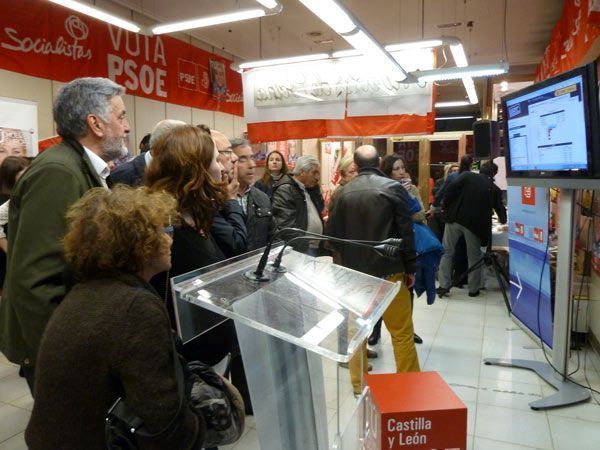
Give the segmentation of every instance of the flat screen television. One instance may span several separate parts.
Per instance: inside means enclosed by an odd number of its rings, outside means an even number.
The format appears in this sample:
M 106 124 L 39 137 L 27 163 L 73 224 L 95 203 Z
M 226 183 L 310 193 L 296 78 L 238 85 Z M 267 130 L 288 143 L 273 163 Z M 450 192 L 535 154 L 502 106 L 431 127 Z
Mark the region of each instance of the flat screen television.
M 510 184 L 516 184 L 529 182 L 536 185 L 535 180 L 547 180 L 542 185 L 565 187 L 583 187 L 582 182 L 569 184 L 569 180 L 588 180 L 600 178 L 600 159 L 598 152 L 600 144 L 597 76 L 595 62 L 564 73 L 503 97 L 502 102 L 504 113 L 504 132 L 506 148 L 507 177 Z

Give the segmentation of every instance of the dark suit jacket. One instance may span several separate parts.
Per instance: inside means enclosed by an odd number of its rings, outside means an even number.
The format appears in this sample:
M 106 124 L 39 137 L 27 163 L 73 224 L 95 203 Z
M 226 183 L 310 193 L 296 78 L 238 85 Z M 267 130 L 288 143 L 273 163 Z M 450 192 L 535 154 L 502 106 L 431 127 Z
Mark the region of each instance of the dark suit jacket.
M 140 154 L 131 160 L 119 166 L 111 173 L 110 177 L 112 184 L 123 183 L 132 186 L 139 186 L 143 184 L 146 165 L 145 154 Z

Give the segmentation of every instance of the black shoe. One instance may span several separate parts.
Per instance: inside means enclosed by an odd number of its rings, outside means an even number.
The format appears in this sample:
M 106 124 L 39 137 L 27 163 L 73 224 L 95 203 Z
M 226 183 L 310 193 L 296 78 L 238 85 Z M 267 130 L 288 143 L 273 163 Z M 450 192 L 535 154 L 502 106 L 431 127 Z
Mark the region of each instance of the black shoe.
M 476 297 L 480 295 L 480 290 L 478 290 L 474 292 L 469 292 L 468 295 L 470 297 Z
M 372 346 L 377 344 L 379 342 L 381 333 L 380 328 L 379 330 L 375 329 L 374 329 L 371 335 L 368 339 L 368 344 Z
M 448 288 L 438 287 L 436 291 L 437 295 L 441 298 L 448 295 L 450 288 Z
M 415 334 L 414 335 L 414 342 L 417 344 L 422 344 L 423 342 L 423 340 L 419 335 Z
M 376 351 L 369 349 L 367 349 L 367 358 L 372 359 L 374 359 L 378 357 L 378 353 Z

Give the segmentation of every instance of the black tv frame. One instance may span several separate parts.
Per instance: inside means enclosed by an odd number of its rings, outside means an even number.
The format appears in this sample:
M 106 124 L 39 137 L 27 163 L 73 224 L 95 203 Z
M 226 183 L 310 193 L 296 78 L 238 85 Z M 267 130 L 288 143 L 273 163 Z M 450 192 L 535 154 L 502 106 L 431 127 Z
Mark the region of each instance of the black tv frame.
M 504 133 L 507 179 L 508 185 L 527 185 L 547 187 L 580 188 L 597 187 L 600 176 L 600 114 L 598 92 L 598 76 L 596 63 L 592 62 L 563 73 L 510 94 L 501 98 L 504 112 L 503 128 Z M 509 123 L 507 101 L 544 88 L 556 83 L 578 75 L 582 75 L 582 93 L 584 104 L 584 113 L 586 125 L 586 146 L 588 165 L 588 170 L 540 170 L 514 171 L 511 166 L 511 152 L 509 136 Z

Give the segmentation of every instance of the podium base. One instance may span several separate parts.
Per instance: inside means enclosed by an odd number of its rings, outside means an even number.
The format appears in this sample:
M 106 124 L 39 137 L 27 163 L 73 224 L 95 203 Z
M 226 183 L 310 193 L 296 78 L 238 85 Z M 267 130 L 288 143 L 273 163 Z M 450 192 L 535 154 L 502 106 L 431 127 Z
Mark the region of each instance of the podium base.
M 487 365 L 494 365 L 527 369 L 536 372 L 538 376 L 559 391 L 547 397 L 528 403 L 533 410 L 543 410 L 571 405 L 587 401 L 590 397 L 589 391 L 582 387 L 577 385 L 568 379 L 563 380 L 557 379 L 555 370 L 547 363 L 537 361 L 518 359 L 485 358 L 483 362 Z

